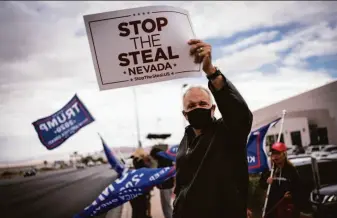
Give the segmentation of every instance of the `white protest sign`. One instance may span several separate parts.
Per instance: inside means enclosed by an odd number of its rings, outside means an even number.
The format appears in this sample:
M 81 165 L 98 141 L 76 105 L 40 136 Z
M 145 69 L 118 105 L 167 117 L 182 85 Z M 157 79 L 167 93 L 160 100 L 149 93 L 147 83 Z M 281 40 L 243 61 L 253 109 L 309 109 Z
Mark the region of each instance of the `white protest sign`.
M 89 15 L 85 15 L 84 19 L 97 79 L 100 90 L 111 89 L 164 81 L 187 77 L 198 77 L 202 75 L 200 65 L 194 63 L 194 59 L 189 54 L 190 47 L 187 43 L 189 39 L 195 38 L 189 15 L 187 11 L 179 8 L 168 6 L 150 6 Z

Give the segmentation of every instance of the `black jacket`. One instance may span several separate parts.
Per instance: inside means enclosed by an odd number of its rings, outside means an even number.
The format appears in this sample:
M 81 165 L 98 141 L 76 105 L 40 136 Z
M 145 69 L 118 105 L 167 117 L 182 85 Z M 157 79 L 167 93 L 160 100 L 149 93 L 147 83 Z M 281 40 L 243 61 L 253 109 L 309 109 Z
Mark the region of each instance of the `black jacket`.
M 173 161 L 170 160 L 159 155 L 159 151 L 160 152 L 164 151 L 158 148 L 155 147 L 151 149 L 150 154 L 153 158 L 157 161 L 158 165 L 157 167 L 160 168 L 169 167 L 173 166 Z M 171 177 L 164 182 L 158 185 L 157 186 L 158 189 L 172 189 L 174 186 L 174 177 Z
M 290 191 L 292 196 L 292 202 L 295 206 L 296 211 L 294 215 L 299 216 L 299 211 L 301 207 L 302 200 L 301 185 L 301 181 L 298 173 L 296 169 L 293 165 L 286 161 L 284 167 L 280 169 L 275 170 L 273 183 L 272 183 L 269 195 L 267 207 L 265 212 L 273 211 L 268 214 L 273 214 L 277 211 L 275 209 L 271 209 L 284 197 L 284 194 L 288 191 Z M 267 168 L 261 175 L 259 183 L 261 188 L 266 189 L 268 186 L 267 179 L 270 175 L 270 172 Z M 273 218 L 273 215 L 269 216 Z
M 158 164 L 158 168 L 169 167 L 173 166 L 173 165 L 172 161 L 169 160 L 165 158 L 159 156 L 158 158 L 157 156 Z M 157 188 L 162 189 L 172 189 L 174 186 L 174 177 L 171 177 L 171 178 L 167 180 L 161 184 L 157 185 Z
M 248 187 L 249 182 L 246 143 L 252 124 L 252 114 L 244 100 L 231 82 L 224 77 L 225 81 L 225 85 L 223 89 L 216 91 L 210 82 L 209 87 L 214 97 L 222 117 L 220 120 L 214 120 L 213 124 L 199 136 L 195 137 L 193 130 L 189 125 L 186 129 L 185 134 L 181 142 L 177 153 L 176 168 L 176 186 L 175 190 L 176 198 L 174 202 L 173 218 L 187 218 L 191 217 L 196 218 L 246 218 Z M 199 173 L 196 171 L 200 167 Z M 190 150 L 187 155 L 187 150 Z
M 133 165 L 135 169 L 145 168 L 147 167 L 144 160 L 143 159 L 138 157 L 134 157 L 133 160 Z

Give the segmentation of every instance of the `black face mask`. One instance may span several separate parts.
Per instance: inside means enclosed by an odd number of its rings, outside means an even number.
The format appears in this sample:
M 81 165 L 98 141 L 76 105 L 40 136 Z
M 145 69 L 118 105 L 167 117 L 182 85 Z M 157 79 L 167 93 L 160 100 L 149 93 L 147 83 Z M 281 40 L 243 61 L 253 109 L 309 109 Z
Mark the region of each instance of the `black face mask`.
M 203 129 L 211 124 L 213 120 L 211 114 L 211 109 L 197 108 L 187 113 L 188 120 L 191 126 L 196 129 Z

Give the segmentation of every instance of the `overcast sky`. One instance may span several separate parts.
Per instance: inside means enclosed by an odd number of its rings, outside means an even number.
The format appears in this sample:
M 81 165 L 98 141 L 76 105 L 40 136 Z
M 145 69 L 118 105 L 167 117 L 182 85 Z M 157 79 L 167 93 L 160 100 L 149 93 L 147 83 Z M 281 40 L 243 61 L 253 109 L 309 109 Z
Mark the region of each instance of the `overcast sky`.
M 64 153 L 75 151 L 88 152 L 103 149 L 96 132 L 101 134 L 110 146 L 135 146 L 137 142 L 133 94 L 131 88 L 124 88 L 106 91 L 99 91 L 83 20 L 84 15 L 141 6 L 158 5 L 171 5 L 189 10 L 196 35 L 200 38 L 212 44 L 214 55 L 214 62 L 236 86 L 246 100 L 252 111 L 332 81 L 337 77 L 337 2 L 206 2 L 73 2 L 49 2 L 45 1 L 35 2 L 7 2 L 1 1 L 0 9 L 0 162 L 32 159 L 45 155 Z M 183 83 L 207 85 L 207 80 L 203 77 L 195 79 L 182 79 L 136 87 L 140 120 L 141 139 L 146 146 L 150 143 L 145 137 L 150 132 L 168 132 L 173 134 L 167 143 L 174 144 L 179 143 L 183 134 L 183 118 L 181 112 L 181 88 Z M 59 147 L 50 152 L 41 144 L 31 122 L 55 112 L 68 102 L 76 92 L 97 121 L 85 127 Z

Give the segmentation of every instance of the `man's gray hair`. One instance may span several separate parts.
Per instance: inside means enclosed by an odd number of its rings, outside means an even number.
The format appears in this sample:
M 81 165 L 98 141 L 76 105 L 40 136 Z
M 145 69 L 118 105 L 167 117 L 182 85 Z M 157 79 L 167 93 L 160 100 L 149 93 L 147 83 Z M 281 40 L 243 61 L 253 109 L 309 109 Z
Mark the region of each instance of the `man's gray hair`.
M 210 99 L 210 103 L 213 104 L 214 100 L 213 102 L 213 97 L 209 89 L 204 87 L 200 85 L 195 85 L 193 86 L 189 86 L 185 92 L 184 93 L 182 99 L 184 102 L 184 99 L 187 93 L 192 89 L 197 89 L 195 88 L 202 90 L 203 90 L 208 94 Z

